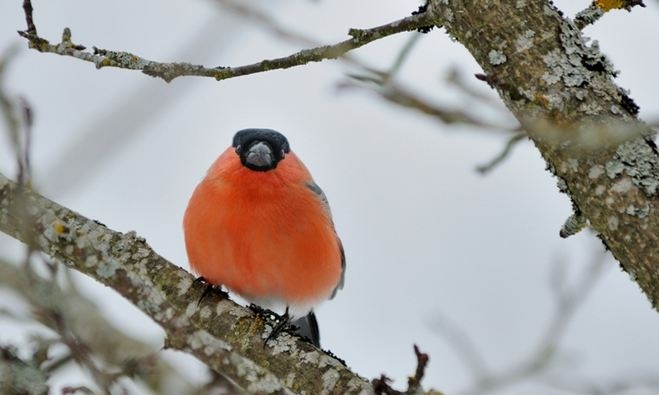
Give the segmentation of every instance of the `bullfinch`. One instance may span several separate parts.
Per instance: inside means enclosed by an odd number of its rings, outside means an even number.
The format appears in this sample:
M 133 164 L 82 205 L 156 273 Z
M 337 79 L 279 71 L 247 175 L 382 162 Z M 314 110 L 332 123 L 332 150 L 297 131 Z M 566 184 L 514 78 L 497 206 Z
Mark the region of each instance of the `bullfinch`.
M 294 324 L 301 328 L 301 332 L 319 346 L 318 326 L 312 309 L 321 302 L 334 297 L 336 291 L 344 286 L 345 256 L 341 242 L 336 233 L 327 199 L 320 187 L 316 184 L 305 166 L 292 150 L 285 136 L 272 129 L 244 129 L 236 133 L 231 147 L 227 148 L 212 165 L 193 193 L 185 212 L 183 224 L 188 258 L 193 270 L 211 284 L 224 286 L 249 301 L 268 309 L 286 309 L 282 321 L 274 328 L 269 338 L 274 337 L 290 320 L 297 319 Z

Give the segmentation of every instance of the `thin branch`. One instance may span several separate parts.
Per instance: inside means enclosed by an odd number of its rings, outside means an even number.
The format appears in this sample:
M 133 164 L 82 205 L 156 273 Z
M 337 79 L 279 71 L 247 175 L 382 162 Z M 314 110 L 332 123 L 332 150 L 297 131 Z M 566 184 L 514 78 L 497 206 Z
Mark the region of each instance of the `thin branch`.
M 579 213 L 574 213 L 567 218 L 558 235 L 562 238 L 566 238 L 576 234 L 582 230 L 587 226 L 587 219 Z
M 481 378 L 489 375 L 490 373 L 486 365 L 485 361 L 478 348 L 470 337 L 466 329 L 443 314 L 437 314 L 434 320 L 433 328 L 438 331 L 444 339 L 446 344 L 452 348 L 456 356 L 461 359 L 462 363 L 469 371 L 475 381 L 481 380 Z
M 573 374 L 567 375 L 556 375 L 556 377 L 548 377 L 542 381 L 547 385 L 558 390 L 587 395 L 610 395 L 642 393 L 659 393 L 659 372 L 649 373 L 644 375 L 638 374 L 631 378 L 622 379 L 609 377 L 605 379 L 594 380 L 581 377 Z M 648 392 L 642 391 L 647 390 Z
M 31 0 L 24 0 L 23 3 L 23 7 L 26 19 L 27 30 L 25 31 L 28 33 L 36 36 L 37 32 L 36 27 L 33 20 L 33 8 L 31 2 Z
M 215 0 L 222 8 L 231 12 L 243 18 L 251 21 L 260 27 L 265 28 L 270 32 L 279 37 L 288 41 L 297 43 L 304 46 L 316 47 L 321 44 L 315 40 L 310 39 L 304 35 L 294 32 L 287 27 L 275 20 L 270 13 L 253 6 L 252 2 L 247 2 L 239 0 Z
M 36 249 L 116 290 L 160 325 L 166 332 L 165 346 L 190 353 L 213 369 L 249 392 L 312 393 L 372 393 L 373 389 L 367 381 L 347 369 L 341 362 L 306 342 L 287 333 L 283 333 L 264 347 L 263 343 L 273 326 L 250 311 L 217 294 L 207 296 L 199 306 L 197 302 L 204 290 L 204 286 L 193 282 L 194 278 L 189 273 L 158 255 L 145 241 L 133 232 L 123 233 L 117 232 L 45 198 L 32 191 L 23 189 L 0 173 L 0 230 L 22 241 L 32 243 Z
M 452 110 L 431 102 L 415 93 L 402 86 L 391 81 L 385 82 L 386 73 L 381 72 L 377 74 L 348 74 L 352 80 L 339 84 L 339 89 L 359 88 L 371 90 L 373 91 L 388 101 L 403 107 L 414 110 L 437 119 L 444 124 L 461 124 L 473 126 L 484 129 L 493 129 L 497 130 L 506 129 L 479 119 L 461 110 Z
M 624 9 L 630 12 L 633 7 L 637 6 L 646 7 L 642 0 L 614 0 L 610 1 L 594 0 L 587 8 L 577 13 L 574 19 L 575 24 L 581 31 L 587 26 L 593 24 L 597 21 L 607 12 L 613 9 Z
M 328 45 L 305 49 L 285 57 L 264 60 L 252 64 L 234 67 L 218 67 L 210 68 L 200 65 L 179 62 L 167 63 L 150 60 L 128 52 L 107 50 L 93 47 L 93 51 L 87 51 L 84 46 L 76 45 L 71 41 L 71 30 L 65 27 L 60 44 L 53 44 L 29 31 L 18 31 L 19 35 L 27 39 L 31 47 L 39 51 L 72 57 L 95 64 L 96 68 L 111 67 L 133 70 L 138 70 L 150 76 L 161 78 L 167 83 L 180 76 L 193 76 L 208 77 L 221 80 L 278 69 L 285 69 L 306 64 L 312 62 L 318 62 L 328 59 L 335 59 L 350 51 L 387 36 L 403 32 L 410 31 L 432 24 L 429 12 L 414 15 L 383 25 L 368 29 L 351 29 L 348 33 L 351 38 L 333 45 Z M 26 8 L 26 19 L 31 21 L 32 17 Z M 31 0 L 25 0 L 28 4 Z
M 414 345 L 413 349 L 417 360 L 417 366 L 414 374 L 408 378 L 408 388 L 404 391 L 400 391 L 393 388 L 390 384 L 392 381 L 390 378 L 383 374 L 378 378 L 372 380 L 374 392 L 378 395 L 420 395 L 424 394 L 429 395 L 442 395 L 442 392 L 435 390 L 424 391 L 421 385 L 421 382 L 425 374 L 425 370 L 429 361 L 429 355 L 420 351 L 417 345 Z
M 395 76 L 399 71 L 402 67 L 405 62 L 408 58 L 412 50 L 416 45 L 421 37 L 422 37 L 422 33 L 418 33 L 411 35 L 404 45 L 395 59 L 391 67 L 390 67 L 383 80 L 385 84 Z
M 555 311 L 536 349 L 522 361 L 505 368 L 498 373 L 491 373 L 464 330 L 458 327 L 444 325 L 440 328 L 447 342 L 456 349 L 458 356 L 462 358 L 474 377 L 474 382 L 472 386 L 458 393 L 465 395 L 470 394 L 479 394 L 496 391 L 510 386 L 524 379 L 537 376 L 545 371 L 556 358 L 558 348 L 568 326 L 572 321 L 575 313 L 586 299 L 599 279 L 605 266 L 605 254 L 601 253 L 596 256 L 583 271 L 575 284 L 570 287 L 553 284 L 551 288 L 554 292 Z
M 496 156 L 488 162 L 480 165 L 475 168 L 480 173 L 484 175 L 488 173 L 501 163 L 508 157 L 511 152 L 513 147 L 522 140 L 528 136 L 522 132 L 517 132 L 510 136 L 505 145 L 503 150 Z
M 4 81 L 5 73 L 9 63 L 17 53 L 17 47 L 9 46 L 0 57 L 0 108 L 12 146 L 16 158 L 17 170 L 17 179 L 21 184 L 25 184 L 30 179 L 29 162 L 30 132 L 32 120 L 32 112 L 27 102 L 23 100 L 19 103 L 5 91 Z M 22 113 L 23 119 L 18 115 Z M 16 108 L 20 106 L 22 111 Z

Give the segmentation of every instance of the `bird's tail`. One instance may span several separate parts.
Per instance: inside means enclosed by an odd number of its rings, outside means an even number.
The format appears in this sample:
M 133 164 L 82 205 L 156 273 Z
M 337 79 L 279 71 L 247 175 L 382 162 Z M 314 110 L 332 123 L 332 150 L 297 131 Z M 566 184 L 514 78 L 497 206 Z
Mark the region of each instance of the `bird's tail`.
M 301 336 L 308 338 L 316 347 L 320 348 L 320 339 L 319 328 L 317 320 L 315 315 L 313 311 L 310 311 L 307 315 L 296 320 L 291 323 L 299 328 L 295 331 Z

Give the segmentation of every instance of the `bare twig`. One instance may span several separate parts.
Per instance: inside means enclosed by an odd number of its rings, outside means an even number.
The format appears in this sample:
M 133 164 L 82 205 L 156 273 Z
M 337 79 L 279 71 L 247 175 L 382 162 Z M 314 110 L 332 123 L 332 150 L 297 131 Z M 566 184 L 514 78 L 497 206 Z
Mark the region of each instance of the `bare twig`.
M 642 0 L 615 0 L 609 1 L 597 0 L 593 0 L 593 2 L 585 9 L 581 11 L 575 16 L 574 21 L 575 25 L 580 29 L 582 29 L 589 25 L 593 24 L 603 16 L 607 12 L 613 9 L 624 9 L 630 12 L 633 7 L 637 6 L 646 7 Z
M 385 84 L 395 76 L 402 67 L 405 62 L 408 58 L 412 50 L 422 36 L 421 32 L 411 35 L 404 45 L 383 79 L 383 83 Z
M 378 378 L 372 380 L 372 383 L 375 394 L 394 395 L 416 395 L 420 394 L 435 395 L 442 395 L 441 391 L 434 390 L 424 391 L 421 385 L 421 382 L 425 374 L 425 370 L 429 360 L 428 354 L 421 352 L 416 344 L 413 348 L 417 361 L 417 366 L 414 374 L 408 378 L 408 388 L 404 391 L 400 391 L 393 388 L 390 384 L 392 381 L 390 378 L 383 374 Z
M 421 382 L 425 374 L 425 370 L 427 365 L 429 361 L 429 357 L 427 353 L 422 353 L 419 349 L 417 345 L 414 345 L 414 352 L 417 359 L 417 367 L 414 375 L 409 377 L 408 382 L 408 393 L 412 394 L 416 394 L 421 388 Z
M 0 57 L 0 106 L 12 146 L 16 158 L 17 170 L 17 179 L 19 183 L 25 185 L 29 184 L 31 178 L 30 163 L 31 131 L 33 120 L 33 112 L 28 102 L 23 98 L 16 98 L 12 97 L 5 91 L 4 82 L 4 74 L 9 63 L 13 58 L 17 52 L 17 47 L 11 45 Z
M 26 19 L 27 30 L 25 31 L 28 33 L 36 36 L 37 32 L 36 27 L 33 20 L 33 8 L 31 2 L 31 0 L 24 0 L 23 3 L 23 7 Z
M 428 13 L 414 15 L 383 25 L 368 29 L 350 29 L 349 34 L 351 38 L 333 45 L 327 45 L 303 50 L 285 57 L 265 60 L 248 65 L 233 67 L 221 67 L 209 68 L 199 65 L 178 62 L 168 63 L 149 60 L 128 52 L 107 50 L 94 47 L 92 52 L 86 51 L 85 47 L 73 44 L 71 40 L 71 31 L 65 27 L 60 44 L 55 45 L 29 31 L 19 31 L 18 33 L 29 41 L 31 47 L 41 52 L 45 52 L 72 57 L 95 64 L 96 68 L 113 67 L 134 70 L 138 70 L 148 75 L 160 78 L 167 82 L 182 76 L 193 76 L 210 77 L 219 81 L 226 79 L 278 69 L 284 69 L 329 59 L 335 59 L 350 51 L 374 41 L 393 34 L 415 30 L 420 27 L 432 24 L 431 17 Z
M 553 388 L 574 393 L 592 395 L 611 395 L 641 393 L 647 393 L 642 390 L 648 390 L 648 393 L 659 393 L 659 372 L 649 373 L 646 374 L 638 374 L 633 377 L 624 379 L 614 378 L 600 379 L 596 381 L 589 379 L 583 378 L 573 374 L 565 375 L 555 375 L 542 379 L 543 383 Z
M 443 314 L 436 314 L 433 325 L 434 327 L 444 339 L 446 344 L 453 348 L 455 355 L 459 358 L 472 376 L 473 380 L 477 381 L 490 374 L 483 357 L 474 343 L 471 339 L 466 329 Z
M 544 372 L 555 358 L 561 340 L 577 309 L 585 300 L 598 280 L 605 265 L 605 254 L 599 253 L 583 271 L 577 282 L 572 287 L 553 285 L 551 289 L 555 292 L 556 309 L 536 349 L 523 361 L 502 370 L 498 369 L 499 373 L 492 373 L 463 329 L 454 324 L 446 325 L 451 322 L 442 318 L 442 324 L 438 328 L 448 344 L 455 348 L 457 354 L 469 369 L 475 379 L 472 386 L 458 393 L 465 395 L 478 394 L 496 391 L 514 384 L 521 380 L 536 376 Z
M 445 124 L 463 124 L 485 129 L 501 130 L 502 128 L 476 118 L 465 112 L 460 110 L 452 110 L 437 104 L 432 103 L 398 84 L 393 83 L 393 81 L 384 82 L 383 78 L 387 73 L 381 72 L 378 74 L 349 74 L 352 80 L 344 82 L 339 85 L 339 89 L 359 88 L 372 90 L 386 100 L 403 107 L 415 110 L 422 113 L 433 117 Z
M 509 137 L 502 151 L 496 156 L 488 162 L 477 166 L 476 170 L 483 175 L 488 173 L 505 160 L 509 155 L 515 145 L 528 136 L 522 132 L 517 132 Z
M 311 39 L 304 35 L 293 31 L 288 27 L 276 21 L 272 16 L 272 14 L 253 6 L 250 2 L 246 2 L 238 0 L 215 0 L 221 7 L 245 19 L 252 21 L 258 26 L 266 29 L 275 35 L 285 40 L 307 46 L 315 47 L 321 45 L 318 41 Z
M 584 229 L 587 225 L 587 219 L 578 213 L 574 213 L 569 217 L 561 228 L 559 235 L 562 238 L 566 238 L 572 236 Z
M 481 89 L 477 89 L 469 85 L 469 84 L 463 73 L 458 66 L 453 66 L 447 73 L 445 77 L 445 81 L 454 87 L 458 89 L 467 96 L 478 101 L 488 105 L 503 113 L 508 113 L 502 104 L 501 101 L 492 96 L 486 95 Z M 481 74 L 474 74 L 477 76 Z

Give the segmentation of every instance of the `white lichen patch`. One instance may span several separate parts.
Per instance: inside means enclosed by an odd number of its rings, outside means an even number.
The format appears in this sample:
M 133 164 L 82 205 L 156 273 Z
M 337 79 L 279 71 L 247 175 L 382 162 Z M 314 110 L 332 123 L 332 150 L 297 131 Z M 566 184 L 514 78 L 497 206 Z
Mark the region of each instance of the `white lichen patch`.
M 205 330 L 198 330 L 187 337 L 187 344 L 194 350 L 202 351 L 207 356 L 213 355 L 223 351 L 231 351 L 231 346 L 224 341 L 215 337 Z
M 97 266 L 96 273 L 99 278 L 103 279 L 107 279 L 114 276 L 116 272 L 120 267 L 119 262 L 115 259 L 109 257 L 101 261 Z
M 519 52 L 527 50 L 533 47 L 533 39 L 536 33 L 532 30 L 528 30 L 518 37 L 516 41 L 516 50 Z
M 606 172 L 608 177 L 612 179 L 616 177 L 618 175 L 622 173 L 625 167 L 624 166 L 619 160 L 613 160 L 606 163 Z
M 594 165 L 589 169 L 588 176 L 589 178 L 595 180 L 605 173 L 603 166 L 599 165 Z
M 503 54 L 503 52 L 496 50 L 493 49 L 488 53 L 489 63 L 495 66 L 500 65 L 506 62 L 507 58 L 505 54 Z
M 516 8 L 519 9 L 520 9 L 526 6 L 526 0 L 517 0 L 516 3 Z
M 596 21 L 604 15 L 604 11 L 600 8 L 594 5 L 592 5 L 579 12 L 575 16 L 575 21 L 578 21 L 584 25 L 589 25 Z
M 177 294 L 179 297 L 182 296 L 187 293 L 190 288 L 192 285 L 193 281 L 190 277 L 189 275 L 179 272 L 180 278 L 180 280 L 177 286 L 177 290 L 178 290 Z
M 193 301 L 188 304 L 185 311 L 185 316 L 190 317 L 192 317 L 196 311 L 198 305 L 196 301 Z
M 585 89 L 575 89 L 574 91 L 574 95 L 578 100 L 583 101 L 585 100 L 588 95 L 588 91 Z
M 450 24 L 453 20 L 454 17 L 453 12 L 451 9 L 446 9 L 444 13 L 444 17 L 445 21 L 446 22 Z
M 205 307 L 202 307 L 199 313 L 200 317 L 203 319 L 207 319 L 211 316 L 212 312 L 212 309 L 207 306 L 203 306 Z
M 610 230 L 613 231 L 617 230 L 619 225 L 619 219 L 615 216 L 609 216 L 607 220 L 607 225 Z
M 146 258 L 150 255 L 150 250 L 146 248 L 142 247 L 139 247 L 132 257 L 134 260 L 138 260 Z
M 241 318 L 250 317 L 251 313 L 242 308 L 234 308 L 232 305 L 224 303 L 218 303 L 216 309 L 216 314 L 219 316 L 223 315 L 226 311 L 230 315 L 239 319 Z
M 647 205 L 644 207 L 640 208 L 636 207 L 633 205 L 629 205 L 626 209 L 625 211 L 628 215 L 635 216 L 642 218 L 646 217 L 649 213 L 650 211 L 650 207 L 651 206 Z
M 293 386 L 296 380 L 297 375 L 293 372 L 291 372 L 286 376 L 285 380 L 284 380 L 286 385 L 290 387 Z
M 334 370 L 328 370 L 322 375 L 323 387 L 323 393 L 331 393 L 340 378 L 340 376 L 338 372 Z
M 293 342 L 293 338 L 288 334 L 283 332 L 278 334 L 276 338 L 268 340 L 267 343 L 272 349 L 272 354 L 275 355 L 283 353 L 287 353 L 291 351 L 291 346 L 289 345 Z
M 594 101 L 590 101 L 592 102 L 585 102 L 581 104 L 578 108 L 579 112 L 581 112 L 587 115 L 597 115 L 601 113 L 602 109 L 600 105 L 596 102 Z
M 560 191 L 566 193 L 568 192 L 568 189 L 567 184 L 563 178 L 558 177 L 557 180 L 557 186 Z
M 300 357 L 301 360 L 305 363 L 315 365 L 319 364 L 320 359 L 320 355 L 318 352 L 312 351 L 314 352 L 309 352 L 303 353 Z
M 607 174 L 612 178 L 623 171 L 630 177 L 633 184 L 645 192 L 649 196 L 653 196 L 659 191 L 659 158 L 649 144 L 644 138 L 637 138 L 618 146 L 614 159 L 607 164 Z M 611 173 L 608 172 L 611 167 Z
M 612 185 L 611 190 L 618 193 L 625 193 L 632 189 L 632 183 L 630 178 L 625 177 L 620 180 L 616 182 Z
M 605 192 L 606 188 L 604 185 L 598 185 L 595 189 L 595 194 L 598 196 L 600 196 Z
M 154 314 L 154 317 L 158 322 L 169 321 L 174 317 L 174 311 L 172 308 L 168 307 L 163 311 L 159 311 Z
M 58 226 L 61 226 L 61 223 L 53 211 L 47 210 L 41 216 L 40 221 L 44 230 L 43 233 L 46 239 L 53 243 L 58 242 L 59 238 L 59 234 L 56 230 Z
M 244 382 L 249 383 L 245 388 L 248 393 L 268 394 L 273 393 L 277 393 L 290 394 L 291 392 L 282 386 L 279 380 L 275 376 L 270 373 L 265 371 L 254 362 L 235 353 L 231 353 L 231 366 L 235 368 L 238 375 L 242 378 Z

